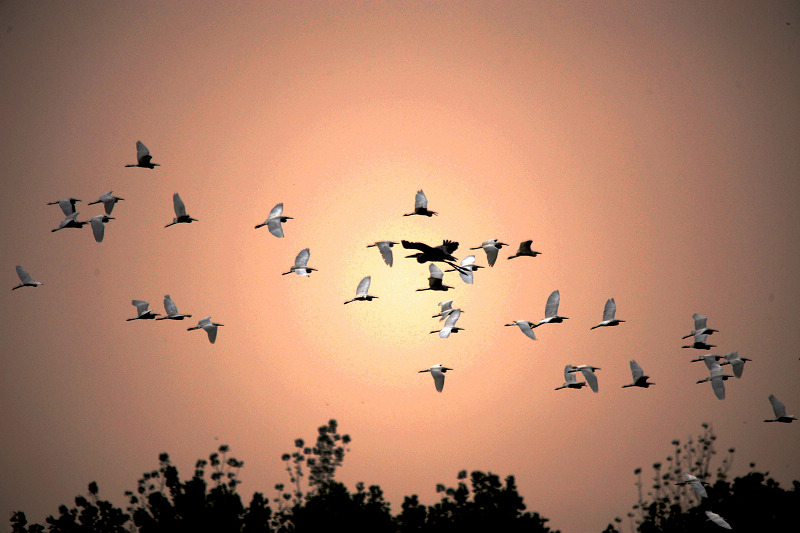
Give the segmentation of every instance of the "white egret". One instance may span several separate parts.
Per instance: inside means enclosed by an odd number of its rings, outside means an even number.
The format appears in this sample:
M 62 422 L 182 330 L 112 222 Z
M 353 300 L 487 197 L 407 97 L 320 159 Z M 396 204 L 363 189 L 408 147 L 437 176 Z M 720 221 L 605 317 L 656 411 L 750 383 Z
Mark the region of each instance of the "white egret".
M 721 527 L 725 529 L 732 529 L 732 527 L 719 515 L 711 511 L 706 510 L 705 513 L 710 521 Z
M 460 318 L 461 310 L 456 309 L 451 312 L 446 318 L 444 327 L 440 330 L 434 330 L 429 333 L 438 333 L 440 338 L 448 338 L 451 332 L 456 333 L 464 329 L 456 326 L 455 325 L 459 318 Z
M 694 336 L 694 342 L 690 345 L 685 345 L 680 348 L 691 348 L 696 349 L 709 350 L 717 345 L 711 345 L 706 343 L 707 338 L 707 334 L 703 333 L 695 333 Z
M 445 301 L 437 303 L 441 308 L 440 313 L 432 316 L 432 318 L 439 317 L 440 322 L 441 321 L 451 314 L 454 310 L 452 306 L 453 300 Z
M 640 365 L 634 360 L 630 360 L 630 366 L 633 379 L 633 383 L 622 386 L 622 388 L 633 387 L 638 387 L 647 388 L 652 385 L 656 384 L 652 382 L 648 382 L 649 376 L 644 375 L 644 373 Z
M 279 238 L 284 238 L 284 233 L 282 227 L 282 223 L 293 218 L 291 217 L 283 216 L 283 203 L 278 203 L 270 212 L 267 219 L 262 223 L 255 226 L 256 229 L 260 228 L 266 225 L 271 234 Z
M 164 296 L 163 304 L 167 315 L 156 319 L 157 320 L 163 320 L 167 319 L 176 320 L 183 320 L 184 318 L 188 318 L 192 316 L 191 314 L 183 314 L 179 313 L 176 305 L 171 298 L 169 294 Z
M 701 355 L 696 358 L 691 360 L 691 362 L 704 362 L 708 369 L 710 370 L 715 364 L 719 364 L 719 360 L 723 357 L 719 355 Z
M 369 289 L 371 280 L 371 276 L 366 276 L 358 283 L 356 295 L 354 298 L 344 302 L 345 305 L 354 301 L 370 301 L 373 299 L 378 298 L 377 296 L 369 295 L 368 294 Z
M 685 339 L 694 336 L 698 334 L 703 334 L 710 335 L 718 331 L 718 330 L 707 327 L 707 317 L 696 313 L 692 315 L 694 322 L 694 330 L 681 338 Z
M 437 392 L 442 392 L 443 387 L 445 379 L 445 375 L 446 371 L 453 369 L 445 367 L 441 364 L 437 364 L 425 370 L 419 371 L 419 373 L 430 372 L 434 380 L 435 386 Z
M 710 381 L 714 392 L 716 396 L 719 400 L 725 400 L 725 392 L 724 381 L 735 376 L 723 374 L 720 365 L 714 361 L 706 360 L 706 365 L 709 366 L 710 372 L 710 376 L 704 379 L 697 381 L 698 384 Z
M 565 382 L 560 386 L 553 390 L 558 390 L 567 388 L 576 389 L 580 389 L 588 384 L 585 382 L 578 382 L 577 377 L 573 370 L 574 366 L 567 364 L 564 369 L 564 376 Z
M 535 257 L 542 253 L 531 249 L 532 240 L 527 240 L 522 242 L 521 242 L 517 251 L 515 254 L 508 257 L 509 260 L 517 257 L 526 256 Z
M 98 215 L 93 217 L 89 220 L 92 229 L 93 235 L 95 239 L 98 243 L 102 242 L 104 238 L 104 233 L 105 223 L 115 218 L 107 215 Z
M 420 189 L 415 196 L 415 205 L 414 212 L 405 214 L 403 216 L 421 215 L 429 217 L 433 215 L 437 215 L 439 213 L 431 211 L 427 209 L 428 201 L 422 189 Z
M 76 211 L 75 205 L 77 202 L 81 202 L 81 200 L 72 197 L 68 197 L 54 202 L 50 202 L 46 205 L 59 205 L 65 217 L 68 217 Z
M 388 266 L 392 267 L 393 263 L 393 254 L 391 249 L 393 245 L 400 244 L 393 241 L 378 241 L 372 244 L 366 246 L 369 247 L 377 247 L 384 261 Z
M 583 374 L 584 378 L 590 387 L 593 392 L 597 393 L 599 389 L 597 377 L 594 371 L 600 369 L 599 367 L 595 367 L 591 365 L 580 365 L 578 366 L 572 366 L 570 372 L 574 373 L 579 371 Z
M 67 228 L 81 228 L 85 225 L 89 223 L 89 221 L 77 221 L 78 212 L 74 212 L 66 217 L 59 225 L 59 227 L 51 230 L 53 232 L 59 231 L 59 230 Z
M 722 366 L 727 365 L 731 365 L 733 371 L 736 378 L 741 378 L 743 371 L 744 366 L 747 361 L 751 361 L 751 359 L 745 357 L 741 357 L 738 355 L 738 351 L 728 353 L 725 357 L 727 359 L 719 364 Z
M 16 269 L 17 274 L 20 280 L 20 284 L 11 289 L 14 290 L 27 286 L 36 287 L 43 284 L 42 282 L 34 281 L 27 271 L 23 267 L 18 265 Z
M 775 417 L 774 419 L 767 419 L 763 422 L 775 422 L 790 423 L 794 420 L 797 420 L 797 417 L 793 415 L 786 415 L 786 409 L 784 404 L 773 395 L 771 393 L 769 396 L 769 400 L 772 406 Z
M 707 483 L 699 479 L 695 476 L 687 472 L 683 472 L 683 481 L 676 482 L 676 485 L 690 485 L 695 492 L 702 498 L 707 498 L 708 496 L 706 489 L 703 485 Z
M 142 142 L 137 140 L 136 144 L 137 152 L 137 164 L 128 164 L 124 166 L 129 167 L 138 167 L 152 169 L 156 166 L 161 166 L 158 164 L 151 162 L 152 157 L 148 149 Z
M 283 276 L 294 272 L 294 273 L 300 276 L 308 276 L 310 272 L 318 270 L 307 266 L 310 255 L 309 247 L 301 250 L 296 257 L 294 264 L 287 272 L 283 273 Z
M 484 267 L 476 265 L 474 265 L 475 259 L 476 259 L 474 255 L 470 255 L 461 260 L 459 267 L 446 270 L 444 271 L 447 272 L 458 271 L 461 278 L 465 283 L 472 284 L 474 279 L 473 276 L 473 272 Z
M 537 323 L 533 324 L 532 327 L 537 327 L 543 324 L 552 323 L 560 323 L 569 318 L 568 317 L 558 316 L 558 309 L 560 302 L 560 294 L 559 290 L 555 290 L 548 297 L 545 308 L 545 317 Z
M 189 216 L 186 212 L 185 205 L 177 192 L 173 194 L 173 203 L 174 211 L 176 216 L 171 223 L 167 224 L 164 228 L 180 223 L 189 223 L 199 220 Z
M 516 320 L 511 323 L 505 324 L 505 326 L 518 326 L 521 331 L 528 337 L 534 340 L 538 340 L 537 339 L 534 332 L 532 328 L 534 327 L 533 323 L 529 321 L 520 320 Z
M 496 239 L 491 239 L 483 242 L 480 246 L 471 248 L 469 249 L 474 250 L 483 249 L 485 252 L 487 257 L 487 261 L 490 267 L 493 267 L 496 261 L 498 255 L 498 251 L 504 246 L 508 246 L 508 244 L 500 242 Z
M 212 322 L 210 316 L 203 318 L 199 320 L 198 325 L 193 327 L 187 328 L 187 331 L 201 329 L 205 330 L 208 336 L 210 343 L 214 344 L 216 339 L 217 333 L 217 328 L 220 326 L 224 326 L 223 324 Z
M 124 201 L 124 199 L 113 195 L 112 194 L 113 191 L 109 191 L 101 195 L 97 201 L 91 202 L 86 205 L 94 205 L 100 203 L 104 205 L 105 214 L 110 215 L 115 205 L 119 201 Z
M 136 306 L 137 312 L 137 316 L 135 317 L 126 319 L 126 321 L 130 321 L 140 319 L 154 319 L 161 314 L 156 313 L 149 309 L 149 304 L 147 301 L 137 300 L 132 300 L 132 305 Z
M 434 264 L 432 262 L 429 266 L 430 275 L 428 278 L 428 282 L 429 286 L 427 288 L 417 289 L 415 291 L 423 291 L 427 290 L 440 291 L 446 291 L 454 288 L 454 287 L 443 284 L 443 271 Z
M 616 310 L 616 306 L 614 298 L 609 298 L 604 306 L 603 319 L 601 322 L 594 326 L 589 329 L 595 329 L 599 327 L 605 327 L 616 326 L 620 323 L 626 320 L 617 319 L 615 318 Z

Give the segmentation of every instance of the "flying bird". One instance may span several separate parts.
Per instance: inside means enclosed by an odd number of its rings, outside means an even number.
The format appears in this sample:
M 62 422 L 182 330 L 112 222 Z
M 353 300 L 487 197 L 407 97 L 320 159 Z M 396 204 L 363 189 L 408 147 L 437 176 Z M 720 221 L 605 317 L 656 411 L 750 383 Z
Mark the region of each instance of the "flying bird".
M 441 308 L 440 313 L 432 316 L 432 318 L 440 317 L 439 318 L 440 321 L 443 320 L 453 312 L 454 310 L 452 306 L 452 300 L 447 301 L 443 301 L 438 304 Z
M 597 377 L 593 371 L 601 369 L 599 367 L 595 367 L 591 365 L 580 365 L 578 366 L 572 366 L 570 372 L 574 373 L 580 371 L 583 375 L 586 381 L 593 392 L 597 393 L 599 389 Z
M 461 278 L 466 284 L 473 284 L 473 272 L 483 267 L 474 264 L 475 260 L 475 255 L 469 255 L 460 261 L 460 268 L 454 268 L 446 270 L 444 272 L 458 271 Z
M 461 310 L 456 309 L 451 312 L 446 318 L 444 327 L 440 330 L 434 330 L 429 333 L 438 333 L 440 338 L 448 338 L 451 332 L 456 333 L 464 329 L 456 326 L 455 325 L 460 317 Z
M 707 482 L 702 481 L 695 476 L 687 472 L 683 472 L 683 480 L 675 483 L 677 485 L 687 485 L 691 486 L 694 491 L 702 498 L 707 498 L 708 496 L 707 492 L 704 486 Z
M 727 359 L 719 364 L 722 366 L 727 365 L 731 365 L 734 374 L 736 378 L 741 378 L 743 371 L 744 366 L 746 361 L 751 361 L 751 359 L 745 357 L 741 357 L 738 355 L 738 351 L 728 353 L 725 357 Z
M 105 223 L 115 218 L 107 215 L 98 215 L 93 217 L 89 220 L 92 229 L 93 235 L 95 239 L 98 243 L 102 242 L 104 238 L 104 233 Z
M 72 214 L 76 212 L 75 204 L 82 201 L 73 197 L 68 197 L 60 200 L 48 203 L 47 205 L 59 205 L 65 217 L 68 217 Z
M 167 224 L 164 228 L 180 223 L 190 223 L 194 221 L 198 221 L 198 219 L 193 218 L 186 213 L 185 205 L 177 192 L 173 194 L 173 203 L 174 211 L 176 216 L 171 223 Z
M 648 382 L 649 376 L 644 375 L 644 373 L 640 365 L 634 360 L 630 360 L 630 365 L 631 371 L 633 378 L 633 383 L 621 386 L 622 388 L 633 387 L 638 387 L 647 388 L 652 385 L 656 384 L 652 382 Z
M 141 141 L 136 141 L 137 155 L 137 164 L 128 164 L 124 166 L 129 167 L 138 167 L 145 168 L 154 169 L 155 166 L 161 166 L 158 164 L 151 162 L 152 157 L 148 149 Z
M 124 201 L 124 199 L 113 195 L 112 194 L 113 191 L 109 191 L 101 195 L 97 201 L 91 202 L 86 205 L 94 205 L 100 203 L 104 205 L 105 214 L 110 215 L 115 205 L 119 201 Z
M 707 317 L 696 313 L 692 315 L 694 322 L 694 330 L 681 338 L 684 339 L 694 336 L 698 334 L 703 334 L 710 335 L 718 331 L 718 330 L 707 327 Z
M 511 323 L 505 324 L 505 326 L 518 326 L 521 331 L 528 337 L 534 340 L 538 340 L 537 339 L 534 332 L 532 328 L 535 327 L 533 323 L 529 321 L 520 320 L 516 320 Z
M 29 274 L 23 267 L 18 265 L 16 269 L 17 274 L 20 280 L 20 284 L 11 289 L 14 290 L 27 286 L 36 287 L 42 284 L 42 282 L 34 281 Z
M 415 196 L 415 205 L 414 212 L 405 214 L 403 216 L 421 215 L 429 217 L 433 215 L 437 215 L 439 213 L 431 211 L 427 209 L 428 201 L 422 189 L 420 189 Z
M 59 231 L 59 230 L 67 228 L 81 228 L 85 225 L 89 223 L 89 221 L 77 221 L 78 212 L 74 212 L 66 217 L 59 225 L 59 227 L 51 230 L 53 232 Z
M 136 300 L 132 300 L 132 305 L 136 306 L 137 312 L 137 316 L 135 317 L 126 319 L 126 321 L 130 321 L 140 319 L 155 319 L 156 316 L 160 316 L 160 313 L 155 313 L 149 309 L 149 303 L 146 301 Z
M 514 255 L 509 256 L 507 259 L 512 259 L 518 257 L 526 256 L 535 257 L 541 253 L 541 252 L 531 250 L 532 240 L 527 240 L 522 242 L 521 243 L 517 251 Z
M 595 329 L 601 327 L 605 327 L 616 326 L 622 322 L 625 322 L 625 320 L 617 319 L 615 318 L 616 310 L 616 306 L 614 298 L 611 298 L 607 300 L 604 307 L 603 320 L 599 323 L 589 329 Z
M 401 240 L 403 248 L 418 250 L 420 252 L 406 256 L 406 258 L 415 258 L 419 264 L 427 262 L 447 262 L 452 266 L 456 266 L 451 263 L 458 260 L 451 254 L 458 249 L 459 243 L 448 240 L 444 240 L 442 245 L 434 247 L 428 245 L 424 243 Z
M 163 303 L 167 315 L 156 319 L 157 320 L 163 320 L 167 319 L 176 320 L 183 320 L 184 318 L 188 318 L 192 316 L 191 314 L 183 314 L 179 313 L 176 305 L 171 298 L 170 295 L 165 295 Z
M 427 288 L 417 289 L 415 291 L 423 291 L 427 290 L 440 291 L 446 291 L 454 288 L 454 287 L 443 284 L 443 271 L 434 264 L 432 262 L 429 266 L 430 275 L 428 281 L 429 286 Z
M 344 302 L 345 305 L 354 301 L 370 301 L 373 299 L 378 298 L 377 296 L 369 295 L 368 294 L 369 289 L 371 280 L 371 276 L 365 276 L 359 283 L 357 288 L 356 295 L 354 298 Z
M 706 360 L 706 363 L 710 370 L 710 376 L 704 379 L 697 381 L 698 384 L 710 381 L 714 392 L 716 396 L 719 400 L 725 400 L 725 392 L 724 381 L 734 376 L 723 374 L 720 365 L 714 361 Z
M 210 321 L 212 317 L 208 316 L 203 318 L 199 320 L 198 325 L 193 327 L 187 328 L 187 331 L 202 329 L 206 331 L 209 340 L 211 344 L 214 344 L 216 339 L 217 333 L 217 328 L 225 325 Z
M 399 243 L 392 241 L 378 241 L 372 244 L 366 246 L 369 247 L 377 247 L 385 263 L 391 268 L 393 264 L 393 255 L 391 247 Z
M 714 365 L 718 364 L 720 359 L 723 357 L 719 355 L 701 355 L 696 358 L 691 360 L 691 362 L 704 362 L 708 369 L 710 370 Z
M 437 392 L 442 392 L 443 387 L 445 379 L 445 375 L 446 371 L 453 369 L 445 367 L 441 364 L 437 364 L 425 370 L 419 371 L 419 373 L 430 372 L 434 380 L 435 386 Z
M 694 342 L 690 345 L 685 345 L 680 348 L 691 348 L 696 349 L 709 350 L 717 345 L 711 345 L 706 343 L 707 338 L 707 334 L 703 333 L 695 333 L 694 336 Z
M 564 376 L 565 382 L 560 386 L 553 390 L 558 390 L 568 388 L 575 389 L 579 389 L 587 385 L 586 382 L 578 382 L 577 377 L 573 370 L 575 368 L 569 364 L 564 367 Z
M 786 409 L 784 404 L 773 395 L 771 393 L 769 396 L 769 400 L 772 406 L 775 417 L 774 419 L 767 419 L 763 422 L 775 422 L 790 423 L 794 420 L 797 420 L 797 417 L 793 415 L 786 415 Z
M 706 510 L 705 513 L 710 521 L 721 527 L 725 529 L 732 529 L 732 527 L 719 515 L 711 511 Z
M 310 255 L 309 247 L 301 250 L 296 257 L 294 264 L 287 272 L 283 273 L 283 276 L 294 272 L 294 273 L 300 276 L 308 276 L 310 272 L 318 270 L 307 266 Z
M 278 203 L 270 212 L 266 220 L 262 223 L 255 226 L 256 229 L 260 228 L 266 225 L 271 234 L 279 238 L 284 238 L 284 233 L 282 227 L 282 223 L 293 218 L 291 217 L 283 216 L 283 203 Z
M 558 309 L 560 302 L 560 294 L 559 290 L 555 290 L 548 297 L 545 308 L 545 317 L 537 323 L 531 325 L 534 328 L 547 323 L 560 323 L 569 318 L 567 317 L 558 316 Z
M 474 250 L 483 249 L 485 252 L 487 257 L 487 261 L 490 267 L 493 267 L 496 261 L 498 255 L 498 251 L 504 246 L 508 246 L 508 244 L 500 242 L 496 239 L 491 239 L 483 242 L 480 246 L 471 248 L 469 249 Z

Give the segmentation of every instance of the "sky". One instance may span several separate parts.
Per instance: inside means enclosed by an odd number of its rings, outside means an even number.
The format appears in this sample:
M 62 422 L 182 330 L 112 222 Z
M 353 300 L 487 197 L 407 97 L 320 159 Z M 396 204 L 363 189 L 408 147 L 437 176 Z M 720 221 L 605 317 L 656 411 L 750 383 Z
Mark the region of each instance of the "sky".
M 711 423 L 721 452 L 735 447 L 734 476 L 753 462 L 785 486 L 800 478 L 800 424 L 771 424 L 770 393 L 800 417 L 800 255 L 800 8 L 796 2 L 260 2 L 86 2 L 0 3 L 0 147 L 2 199 L 0 325 L 4 346 L 0 359 L 1 519 L 20 509 L 39 522 L 97 481 L 101 496 L 123 507 L 125 491 L 167 451 L 183 476 L 223 443 L 245 464 L 240 474 L 242 499 L 288 481 L 280 456 L 333 417 L 353 439 L 338 480 L 381 485 L 396 515 L 406 494 L 433 505 L 438 482 L 452 487 L 463 468 L 514 476 L 527 505 L 563 531 L 599 531 L 636 502 L 633 470 L 664 459 L 674 438 L 685 439 Z M 403 239 L 437 245 L 444 239 L 458 241 L 458 259 L 475 252 L 480 269 L 472 286 L 447 273 L 447 293 L 423 292 L 429 272 L 395 245 L 393 268 L 385 265 L 371 242 Z M 51 232 L 64 217 L 52 201 L 76 196 L 80 221 L 103 212 L 86 204 L 111 189 L 120 198 L 100 244 L 87 228 Z M 726 400 L 715 399 L 697 354 L 737 351 L 749 359 L 741 379 L 728 380 Z M 565 322 L 536 328 L 537 342 L 504 323 L 542 319 L 547 296 L 558 288 Z M 600 391 L 558 390 L 566 363 L 597 365 Z M 166 293 L 191 320 L 134 321 L 133 299 L 145 300 L 160 314 Z M 708 316 L 713 352 L 681 349 L 695 313 Z M 463 311 L 456 336 L 438 338 L 437 302 L 452 299 Z M 283 240 L 255 227 L 279 201 L 286 207 Z M 624 325 L 589 331 L 612 296 Z M 629 390 L 631 358 L 638 361 L 657 386 Z M 492 237 L 509 243 L 492 268 L 477 245 Z M 169 227 L 175 191 L 197 222 Z M 148 145 L 157 169 L 131 168 L 137 139 Z M 377 300 L 342 305 L 366 274 Z M 207 315 L 222 324 L 215 344 L 190 327 Z M 308 246 L 312 276 L 281 276 Z M 450 367 L 442 394 L 423 370 L 439 362 Z M 406 216 L 422 188 L 436 217 Z M 506 260 L 520 242 L 530 238 L 541 256 Z M 44 285 L 14 290 L 18 264 Z

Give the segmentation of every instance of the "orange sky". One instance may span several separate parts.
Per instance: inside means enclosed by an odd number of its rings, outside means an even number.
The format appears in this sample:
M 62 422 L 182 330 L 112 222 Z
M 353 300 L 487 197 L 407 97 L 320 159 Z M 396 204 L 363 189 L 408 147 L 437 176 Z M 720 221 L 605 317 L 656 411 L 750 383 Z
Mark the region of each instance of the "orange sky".
M 9 289 L 18 283 L 14 267 L 23 264 L 42 287 L 0 292 L 2 431 L 0 519 L 19 509 L 39 521 L 97 480 L 102 496 L 123 506 L 123 493 L 167 451 L 186 477 L 195 462 L 226 442 L 242 461 L 243 499 L 287 480 L 280 458 L 298 436 L 312 441 L 317 427 L 333 417 L 354 440 L 339 477 L 352 489 L 356 481 L 381 485 L 397 514 L 403 496 L 417 493 L 427 505 L 436 501 L 436 483 L 454 484 L 461 468 L 514 475 L 527 505 L 563 531 L 600 531 L 616 516 L 624 516 L 636 498 L 633 469 L 665 458 L 672 439 L 697 434 L 703 421 L 712 422 L 721 450 L 736 447 L 735 474 L 753 461 L 784 484 L 800 477 L 800 425 L 762 424 L 772 413 L 766 396 L 774 394 L 800 416 L 800 283 L 800 186 L 800 11 L 796 3 L 414 3 L 269 2 L 254 6 L 211 3 L 7 3 L 0 4 L 0 73 L 3 222 L 1 268 Z M 505 247 L 494 268 L 479 270 L 471 287 L 447 273 L 450 293 L 419 292 L 429 273 L 397 248 L 391 270 L 368 244 L 381 239 L 459 240 L 458 258 L 489 237 L 516 244 L 529 238 L 544 255 L 510 261 Z M 741 380 L 727 381 L 727 400 L 716 401 L 694 351 L 679 349 L 697 311 L 708 316 L 718 354 L 736 350 L 750 359 Z M 99 245 L 88 229 L 51 232 L 63 217 L 51 200 L 78 197 L 81 220 L 102 212 L 85 204 L 109 190 L 122 197 Z M 546 297 L 559 288 L 565 324 L 538 327 L 536 343 L 503 323 L 542 318 Z M 163 314 L 162 295 L 170 294 L 191 323 L 124 321 L 136 313 L 129 300 L 142 298 Z M 566 363 L 599 365 L 600 393 L 556 390 Z M 465 310 L 459 334 L 445 340 L 431 334 L 438 301 L 450 299 Z M 285 239 L 254 229 L 277 202 L 285 203 Z M 623 389 L 634 357 L 658 385 L 648 390 Z M 215 344 L 186 328 L 208 314 L 224 325 Z M 615 297 L 622 326 L 591 331 L 609 297 Z M 312 277 L 281 276 L 305 246 L 311 249 Z M 172 227 L 172 193 L 179 192 L 196 223 Z M 366 274 L 379 300 L 342 306 Z M 419 370 L 437 363 L 451 367 L 442 395 Z M 162 167 L 129 170 L 140 138 Z M 404 217 L 422 187 L 438 217 Z

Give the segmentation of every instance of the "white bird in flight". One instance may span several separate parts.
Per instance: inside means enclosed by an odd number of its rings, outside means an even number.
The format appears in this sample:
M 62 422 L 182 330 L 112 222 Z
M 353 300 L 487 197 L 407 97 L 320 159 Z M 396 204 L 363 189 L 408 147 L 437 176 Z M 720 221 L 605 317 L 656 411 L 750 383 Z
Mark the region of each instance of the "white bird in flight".
M 434 264 L 432 262 L 429 266 L 430 275 L 428 279 L 429 286 L 427 288 L 417 289 L 415 291 L 423 291 L 427 290 L 440 291 L 446 291 L 453 288 L 452 286 L 444 285 L 443 282 L 443 271 Z
M 149 304 L 147 301 L 137 300 L 132 300 L 132 305 L 136 306 L 137 312 L 137 316 L 135 317 L 126 319 L 126 321 L 130 321 L 140 319 L 155 319 L 156 316 L 160 316 L 160 314 L 156 313 L 149 309 Z
M 294 265 L 286 272 L 283 275 L 294 273 L 300 276 L 308 276 L 310 272 L 318 270 L 307 266 L 310 255 L 310 251 L 308 247 L 299 252 L 295 259 Z
M 696 313 L 692 315 L 694 322 L 694 330 L 681 338 L 685 339 L 694 336 L 698 334 L 703 334 L 710 335 L 719 330 L 712 329 L 707 327 L 707 317 Z
M 432 315 L 432 319 L 433 318 L 439 317 L 440 322 L 450 315 L 454 310 L 452 306 L 453 300 L 445 301 L 437 303 L 440 307 L 440 313 L 436 314 L 437 315 Z
M 786 409 L 784 404 L 773 395 L 771 393 L 769 396 L 769 400 L 772 406 L 775 417 L 774 419 L 767 419 L 763 422 L 775 422 L 790 423 L 794 420 L 797 420 L 797 417 L 793 415 L 786 415 Z
M 622 388 L 633 387 L 638 387 L 647 388 L 652 385 L 656 384 L 652 382 L 648 382 L 649 376 L 644 375 L 644 373 L 640 365 L 634 360 L 630 360 L 630 366 L 633 379 L 633 383 L 622 386 Z
M 86 205 L 94 205 L 100 203 L 104 205 L 105 214 L 110 215 L 115 205 L 119 201 L 124 201 L 124 198 L 117 197 L 112 194 L 113 191 L 109 191 L 101 195 L 97 201 L 91 202 Z
M 558 316 L 558 309 L 560 302 L 560 294 L 559 290 L 555 290 L 548 297 L 545 308 L 545 317 L 538 322 L 539 323 L 532 324 L 532 327 L 537 327 L 543 324 L 552 323 L 560 323 L 569 318 L 568 317 Z
M 504 246 L 508 246 L 508 244 L 498 241 L 498 239 L 492 239 L 484 241 L 480 246 L 469 248 L 472 250 L 484 249 L 487 257 L 487 261 L 490 267 L 493 267 L 496 261 L 498 255 L 498 251 Z
M 676 482 L 676 485 L 690 485 L 695 492 L 702 498 L 707 498 L 708 496 L 707 492 L 704 486 L 704 482 L 700 480 L 695 476 L 687 472 L 683 472 L 683 481 Z
M 721 367 L 717 362 L 707 359 L 706 364 L 710 370 L 710 376 L 704 379 L 697 381 L 698 384 L 710 381 L 714 392 L 716 396 L 719 400 L 725 400 L 725 392 L 724 381 L 734 376 L 723 374 Z
M 458 271 L 461 278 L 466 284 L 472 284 L 474 280 L 473 274 L 476 270 L 484 267 L 476 265 L 474 263 L 476 259 L 474 255 L 470 255 L 462 259 L 458 268 L 447 269 L 446 272 Z
M 616 306 L 614 298 L 611 298 L 607 300 L 604 307 L 603 320 L 599 323 L 589 329 L 595 329 L 601 327 L 605 327 L 616 326 L 620 323 L 626 320 L 617 319 L 615 318 L 616 310 Z
M 690 345 L 685 345 L 680 348 L 691 348 L 696 349 L 709 350 L 717 345 L 706 344 L 707 334 L 703 333 L 696 333 L 693 340 L 694 342 Z
M 176 305 L 171 298 L 169 294 L 164 296 L 163 304 L 167 315 L 156 319 L 157 320 L 163 320 L 167 319 L 176 320 L 183 320 L 184 318 L 188 318 L 192 316 L 191 314 L 183 314 L 179 313 Z
M 572 366 L 570 372 L 574 373 L 579 371 L 583 374 L 584 378 L 593 392 L 597 393 L 599 390 L 597 377 L 594 371 L 600 369 L 599 367 L 595 367 L 591 365 L 581 365 L 577 366 Z
M 92 230 L 95 241 L 99 243 L 103 242 L 104 237 L 104 233 L 105 223 L 115 218 L 107 215 L 98 215 L 93 217 L 89 220 Z
M 371 281 L 371 276 L 365 276 L 359 283 L 357 287 L 356 295 L 354 298 L 344 302 L 345 305 L 354 301 L 370 301 L 373 299 L 378 298 L 377 296 L 369 295 L 368 293 Z
M 59 231 L 59 230 L 67 228 L 81 228 L 85 225 L 89 223 L 89 221 L 77 221 L 78 212 L 74 212 L 66 217 L 59 225 L 59 227 L 51 230 L 53 232 Z
M 270 212 L 266 220 L 262 223 L 255 226 L 256 229 L 260 228 L 266 225 L 271 234 L 279 238 L 284 238 L 284 233 L 282 227 L 282 223 L 293 218 L 282 215 L 283 211 L 283 203 L 278 203 Z
M 20 280 L 20 284 L 11 289 L 14 290 L 27 286 L 36 287 L 43 284 L 42 282 L 34 281 L 29 274 L 23 267 L 18 265 L 16 269 L 17 274 Z
M 451 312 L 447 317 L 445 321 L 444 327 L 440 330 L 436 330 L 430 331 L 431 334 L 438 333 L 440 338 L 448 338 L 451 332 L 456 333 L 464 329 L 456 326 L 455 325 L 460 317 L 461 310 L 456 309 Z
M 711 511 L 706 510 L 705 513 L 709 520 L 721 527 L 725 529 L 732 529 L 732 527 L 719 515 Z
M 174 218 L 172 222 L 166 225 L 165 228 L 180 223 L 189 223 L 199 220 L 190 216 L 186 213 L 186 209 L 184 203 L 177 192 L 173 194 L 173 206 L 176 217 Z
M 564 367 L 564 376 L 565 382 L 560 386 L 553 390 L 558 390 L 568 388 L 575 389 L 579 389 L 587 385 L 586 382 L 578 382 L 577 377 L 573 370 L 575 368 L 569 364 Z
M 405 214 L 403 216 L 421 215 L 429 217 L 433 215 L 437 215 L 439 213 L 431 211 L 427 209 L 428 201 L 426 195 L 421 188 L 415 195 L 415 205 L 414 212 Z
M 217 333 L 217 328 L 220 326 L 224 326 L 224 324 L 217 323 L 211 321 L 211 317 L 209 316 L 203 318 L 199 320 L 198 325 L 186 329 L 190 331 L 201 329 L 205 330 L 208 336 L 210 343 L 214 344 L 216 339 Z
M 428 369 L 419 371 L 419 373 L 430 372 L 434 380 L 436 390 L 441 393 L 443 389 L 445 379 L 445 375 L 446 371 L 453 369 L 444 367 L 441 363 L 433 366 Z
M 377 247 L 385 263 L 391 268 L 393 264 L 393 255 L 391 247 L 399 243 L 392 241 L 378 241 L 372 244 L 366 246 L 369 247 Z
M 542 253 L 531 249 L 532 240 L 527 240 L 522 242 L 521 242 L 516 253 L 508 257 L 509 260 L 518 257 L 526 256 L 535 257 Z
M 744 366 L 747 361 L 751 361 L 751 359 L 745 357 L 741 357 L 738 355 L 738 351 L 728 353 L 725 357 L 727 359 L 719 364 L 722 366 L 727 365 L 731 365 L 733 371 L 736 378 L 741 378 L 743 371 Z
M 537 340 L 534 332 L 532 328 L 534 327 L 533 323 L 529 321 L 520 320 L 516 320 L 511 323 L 505 324 L 505 326 L 518 326 L 519 328 L 525 335 L 533 340 Z
M 54 202 L 50 202 L 46 205 L 59 205 L 65 217 L 69 217 L 71 214 L 75 213 L 76 209 L 75 205 L 77 202 L 81 202 L 81 200 L 71 197 L 67 197 Z
M 161 166 L 158 164 L 150 162 L 152 158 L 148 149 L 141 141 L 136 141 L 137 155 L 137 164 L 128 164 L 124 166 L 129 167 L 138 167 L 152 169 L 156 166 Z

